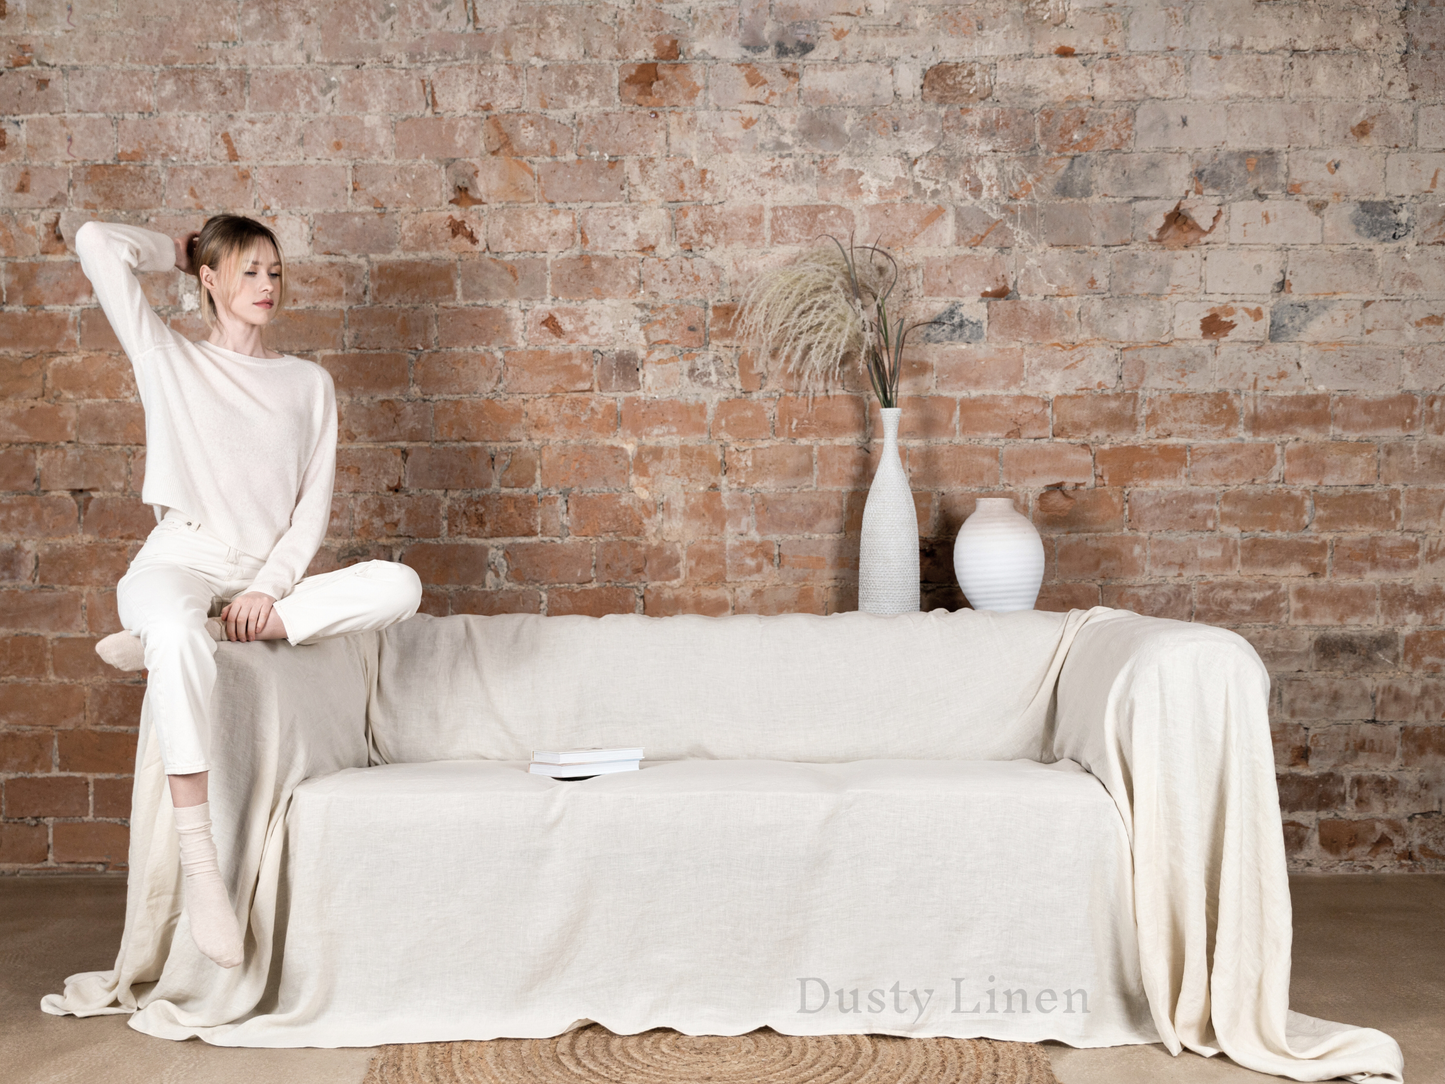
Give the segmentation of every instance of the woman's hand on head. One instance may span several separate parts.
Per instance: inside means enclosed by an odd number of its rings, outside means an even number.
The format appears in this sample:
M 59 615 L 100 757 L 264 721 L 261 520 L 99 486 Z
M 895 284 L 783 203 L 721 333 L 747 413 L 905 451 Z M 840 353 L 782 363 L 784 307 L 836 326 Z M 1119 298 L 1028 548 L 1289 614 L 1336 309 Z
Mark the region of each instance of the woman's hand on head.
M 246 642 L 255 640 L 270 618 L 275 601 L 270 595 L 257 591 L 249 591 L 233 599 L 221 612 L 220 619 L 224 625 L 228 640 Z
M 193 231 L 181 237 L 175 238 L 174 243 L 176 251 L 176 268 L 182 272 L 194 276 L 198 276 L 198 269 L 193 265 L 192 254 L 196 242 L 200 235 L 199 231 Z

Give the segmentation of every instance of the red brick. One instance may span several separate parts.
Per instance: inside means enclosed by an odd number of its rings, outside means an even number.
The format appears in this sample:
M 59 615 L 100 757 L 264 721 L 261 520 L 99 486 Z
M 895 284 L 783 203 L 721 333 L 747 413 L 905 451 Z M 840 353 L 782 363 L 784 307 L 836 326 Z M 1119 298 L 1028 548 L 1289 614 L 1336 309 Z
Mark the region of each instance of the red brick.
M 614 435 L 618 429 L 618 409 L 616 401 L 607 397 L 573 394 L 537 398 L 526 401 L 523 434 L 533 439 L 554 439 L 573 440 Z
M 1240 571 L 1245 574 L 1269 576 L 1324 576 L 1328 569 L 1329 546 L 1326 540 L 1290 538 L 1253 537 L 1239 540 Z
M 431 403 L 402 399 L 354 400 L 339 403 L 339 437 L 344 442 L 425 441 L 431 437 L 433 410 Z
M 1189 531 L 1212 530 L 1217 526 L 1218 494 L 1208 490 L 1186 489 L 1172 489 L 1150 490 L 1141 489 L 1130 492 L 1128 513 L 1130 529 L 1142 531 Z
M 1239 540 L 1212 534 L 1177 537 L 1153 535 L 1149 540 L 1148 566 L 1150 574 L 1155 576 L 1192 577 L 1204 575 L 1224 575 L 1237 572 L 1239 565 Z
M 65 772 L 91 773 L 114 775 L 130 775 L 135 765 L 136 733 L 124 732 L 85 730 L 68 730 L 57 734 L 59 770 Z
M 17 492 L 27 492 L 35 489 L 37 482 L 37 455 L 33 449 L 21 447 L 0 448 L 0 491 Z M 53 488 L 71 488 L 66 485 Z
M 460 283 L 461 295 L 465 301 L 494 301 L 536 299 L 546 296 L 546 260 L 540 257 L 524 257 L 504 259 L 487 256 L 463 260 L 460 265 Z M 543 212 L 559 216 L 567 225 L 567 239 L 570 243 L 571 216 L 563 212 Z
M 758 534 L 766 536 L 828 534 L 840 533 L 844 528 L 845 499 L 842 493 L 823 491 L 800 491 L 796 492 L 759 494 L 754 503 Z
M 785 489 L 812 486 L 814 479 L 813 449 L 807 446 L 792 444 L 775 444 L 755 447 L 730 449 L 727 456 L 727 474 L 732 484 L 750 488 L 769 489 Z
M 649 586 L 645 588 L 643 612 L 649 616 L 670 616 L 680 614 L 698 614 L 706 616 L 722 616 L 732 612 L 730 596 L 725 588 L 687 584 L 678 586 Z
M 425 309 L 357 306 L 347 310 L 346 346 L 355 350 L 417 350 L 432 346 L 435 338 L 435 316 Z
M 1239 489 L 1225 491 L 1220 497 L 1220 527 L 1247 532 L 1292 532 L 1304 529 L 1308 521 L 1308 500 L 1305 494 L 1295 490 L 1283 489 Z
M 453 614 L 476 614 L 487 615 L 517 613 L 540 613 L 542 595 L 538 590 L 460 590 L 451 595 L 449 612 Z
M 50 632 L 77 632 L 83 630 L 82 601 L 80 592 L 43 589 L 35 590 L 0 590 L 0 628 L 19 631 Z
M 1146 445 L 1116 445 L 1098 448 L 1095 453 L 1095 467 L 1099 484 L 1107 486 L 1129 486 L 1159 484 L 1183 484 L 1189 453 L 1185 445 L 1150 444 Z
M 78 525 L 78 511 L 75 499 L 69 496 L 54 495 L 38 496 L 14 495 L 0 497 L 0 536 L 24 538 L 43 538 L 73 534 Z
M 40 582 L 55 585 L 111 586 L 126 572 L 134 546 L 124 542 L 96 542 L 75 544 L 59 543 L 42 545 L 39 549 L 37 576 Z
M 467 543 L 423 543 L 407 546 L 401 561 L 415 569 L 424 584 L 455 584 L 468 585 L 486 582 L 490 553 L 488 546 Z
M 981 445 L 927 444 L 907 448 L 907 468 L 911 484 L 919 488 L 954 489 L 958 487 L 992 487 L 1000 483 L 999 449 Z M 820 446 L 818 450 L 818 485 L 826 486 L 864 487 L 869 484 L 872 467 L 867 451 L 846 446 Z
M 721 481 L 723 467 L 720 448 L 715 445 L 639 445 L 634 452 L 632 462 L 632 485 L 654 490 L 691 489 L 715 489 Z
M 774 585 L 761 584 L 740 586 L 735 593 L 735 612 L 766 615 L 773 614 L 804 613 L 821 614 L 827 612 L 827 594 L 822 587 L 815 585 Z
M 503 554 L 507 564 L 509 577 L 514 583 L 531 584 L 573 584 L 590 582 L 593 578 L 593 553 L 591 542 L 532 542 L 511 544 L 504 547 Z
M 764 439 L 771 435 L 768 407 L 765 403 L 747 399 L 720 400 L 715 409 L 711 434 L 714 440 L 731 439 L 735 440 Z
M 53 827 L 53 858 L 58 863 L 102 863 L 108 866 L 122 867 L 127 863 L 129 835 L 126 825 L 108 821 L 58 822 Z
M 338 396 L 391 396 L 405 394 L 409 384 L 407 355 L 399 353 L 345 353 L 327 355 L 321 362 L 332 376 Z
M 160 171 L 152 166 L 110 164 L 97 164 L 79 168 L 74 183 L 74 203 L 89 210 L 137 210 L 161 207 L 162 201 L 162 185 Z
M 751 512 L 751 501 L 746 493 L 733 493 L 705 492 L 701 493 L 684 493 L 667 499 L 666 508 L 669 524 L 667 539 L 681 541 L 702 538 L 714 539 L 729 534 L 739 534 L 748 529 L 748 518 Z
M 1406 829 L 1402 821 L 1375 818 L 1354 820 L 1322 818 L 1317 826 L 1321 851 L 1333 858 L 1354 861 L 1398 860 L 1404 857 L 1406 849 Z
M 640 264 L 636 258 L 584 254 L 580 256 L 554 258 L 551 263 L 551 296 L 563 299 L 591 299 L 634 298 L 639 295 Z
M 1053 436 L 1064 439 L 1126 439 L 1136 434 L 1139 422 L 1138 396 L 1134 393 L 1118 394 L 1101 392 L 1073 395 L 1060 395 L 1053 398 Z
M 1295 584 L 1290 587 L 1290 619 L 1292 624 L 1315 625 L 1369 625 L 1375 623 L 1377 616 L 1377 588 L 1371 584 L 1322 582 L 1309 584 Z M 1386 605 L 1382 611 L 1389 620 L 1395 620 L 1390 608 Z
M 432 446 L 414 448 L 409 453 L 406 466 L 406 483 L 409 488 L 459 490 L 486 488 L 492 484 L 492 458 L 485 448 Z
M 1278 448 L 1272 444 L 1243 444 L 1239 443 L 1207 444 L 1194 443 L 1189 447 L 1189 476 L 1192 483 L 1208 485 L 1252 483 L 1265 483 L 1276 480 L 1278 475 Z
M 48 854 L 48 828 L 43 824 L 30 825 L 24 824 L 0 823 L 0 866 L 40 865 L 46 862 Z
M 54 744 L 53 731 L 9 731 L 0 733 L 0 772 L 12 773 L 19 772 L 48 772 L 52 770 L 52 748 Z
M 145 689 L 144 685 L 112 683 L 88 686 L 86 693 L 86 726 L 92 728 L 133 728 L 138 726 Z
M 626 435 L 637 438 L 652 439 L 675 437 L 683 440 L 704 438 L 707 433 L 707 404 L 700 402 L 686 402 L 668 399 L 647 399 L 627 398 L 622 401 L 621 414 L 621 431 Z
M 1419 542 L 1413 537 L 1394 535 L 1341 537 L 1334 542 L 1333 569 L 1335 575 L 1342 578 L 1375 578 L 1398 577 L 1414 573 L 1419 564 Z
M 1049 436 L 1050 425 L 1048 400 L 1039 397 L 1018 395 L 998 396 L 970 396 L 958 400 L 958 432 L 965 438 L 993 437 L 1007 439 L 1029 439 Z M 911 431 L 900 435 L 914 436 Z
M 8 818 L 86 817 L 90 810 L 90 793 L 86 778 L 73 776 L 41 776 L 26 778 L 11 778 L 6 781 L 4 789 L 4 815 Z
M 1385 530 L 1401 526 L 1401 494 L 1394 490 L 1346 491 L 1336 493 L 1316 491 L 1314 495 L 1314 515 L 1311 526 L 1316 532 Z
M 770 230 L 772 244 L 809 246 L 829 235 L 839 239 L 846 238 L 855 228 L 853 212 L 847 208 L 833 205 L 775 206 L 770 213 Z
M 336 492 L 351 492 L 392 489 L 400 486 L 403 466 L 402 455 L 400 449 L 378 448 L 360 448 L 344 446 L 337 448 Z
M 1285 450 L 1285 481 L 1292 484 L 1337 485 L 1373 484 L 1377 480 L 1376 449 L 1373 444 L 1360 442 L 1320 442 L 1288 445 Z
M 756 205 L 739 207 L 733 204 L 715 206 L 697 205 L 678 207 L 674 213 L 676 236 L 678 247 L 685 250 L 708 250 L 716 248 L 741 247 L 762 247 L 764 230 L 764 207 Z
M 457 292 L 457 267 L 454 261 L 418 260 L 391 260 L 374 262 L 371 271 L 371 300 L 377 304 L 420 304 L 454 300 Z
M 1286 812 L 1306 811 L 1310 812 L 1333 811 L 1343 807 L 1345 796 L 1345 776 L 1336 772 L 1298 773 L 1290 772 L 1277 775 L 1277 784 L 1281 809 Z
M 70 306 L 82 304 L 91 300 L 92 294 L 89 282 L 77 262 L 33 261 L 12 261 L 5 268 L 5 293 L 7 304 L 31 307 L 46 306 Z
M 503 386 L 509 393 L 548 393 L 591 390 L 594 382 L 593 352 L 585 349 L 566 350 L 511 350 L 504 356 Z
M 1102 586 L 1102 605 L 1127 610 L 1147 616 L 1187 621 L 1192 618 L 1193 600 L 1191 587 L 1184 584 L 1110 584 Z
M 1154 394 L 1148 400 L 1145 424 L 1147 433 L 1153 437 L 1229 437 L 1238 434 L 1240 426 L 1240 403 L 1238 395 L 1231 391 L 1193 393 L 1187 392 Z
M 577 614 L 598 617 L 608 614 L 637 612 L 638 592 L 635 588 L 615 586 L 599 586 L 586 588 L 551 587 L 547 592 L 547 611 L 549 615 Z
M 1259 395 L 1246 405 L 1245 430 L 1255 436 L 1285 436 L 1292 439 L 1301 436 L 1323 436 L 1329 434 L 1329 395 Z
M 1077 303 L 1042 300 L 997 300 L 989 302 L 988 337 L 990 342 L 1071 343 L 1078 341 L 1079 336 Z
M 650 521 L 655 513 L 653 502 L 645 501 L 631 493 L 573 493 L 567 501 L 569 533 L 583 537 L 606 535 L 640 536 L 647 533 Z
M 661 583 L 678 579 L 682 573 L 682 561 L 679 549 L 675 544 L 667 543 L 658 544 L 626 540 L 599 541 L 597 548 L 596 579 L 605 582 L 618 581 L 640 583 L 647 585 Z
M 544 162 L 538 170 L 538 179 L 542 199 L 551 203 L 598 203 L 621 202 L 625 197 L 626 174 L 622 162 L 615 160 L 580 159 Z
M 1056 541 L 1056 574 L 1062 579 L 1112 580 L 1138 577 L 1144 572 L 1146 561 L 1146 541 L 1142 536 L 1129 534 L 1097 535 L 1061 536 Z
M 615 446 L 583 444 L 545 445 L 541 455 L 541 484 L 548 489 L 613 489 L 625 487 L 629 481 L 631 465 L 627 449 Z
M 1063 483 L 1091 483 L 1094 478 L 1093 458 L 1088 446 L 1055 443 L 1034 445 L 1007 445 L 1002 450 L 1002 479 L 1004 484 L 1047 485 Z
M 435 439 L 446 441 L 500 441 L 521 439 L 525 432 L 523 421 L 524 408 L 522 402 L 491 399 L 438 401 L 435 405 L 433 417 Z
M 133 781 L 125 778 L 113 779 L 97 778 L 92 781 L 92 797 L 94 816 L 98 818 L 125 819 L 131 817 Z
M 700 305 L 683 304 L 673 305 L 661 305 L 653 304 L 642 327 L 643 335 L 649 347 L 667 346 L 688 347 L 702 347 L 705 343 L 705 308 Z
M 1288 593 L 1285 585 L 1268 581 L 1254 581 L 1241 579 L 1233 581 L 1214 581 L 1200 583 L 1196 589 L 1195 620 L 1210 624 L 1232 625 L 1237 624 L 1280 624 L 1286 621 L 1288 606 Z
M 1428 630 L 1407 632 L 1403 644 L 1402 662 L 1406 670 L 1413 671 L 1439 672 L 1445 669 L 1445 632 Z
M 641 63 L 620 65 L 618 71 L 617 97 L 626 104 L 643 107 L 679 107 L 694 103 L 701 92 L 701 71 L 688 64 Z
M 75 440 L 77 420 L 76 407 L 69 405 L 17 402 L 8 404 L 0 404 L 0 441 L 20 443 L 47 443 Z M 0 320 L 0 342 L 4 341 L 3 320 Z
M 1343 435 L 1395 435 L 1412 433 L 1419 428 L 1421 415 L 1419 397 L 1412 394 L 1399 394 L 1385 397 L 1336 396 L 1333 406 L 1335 431 Z

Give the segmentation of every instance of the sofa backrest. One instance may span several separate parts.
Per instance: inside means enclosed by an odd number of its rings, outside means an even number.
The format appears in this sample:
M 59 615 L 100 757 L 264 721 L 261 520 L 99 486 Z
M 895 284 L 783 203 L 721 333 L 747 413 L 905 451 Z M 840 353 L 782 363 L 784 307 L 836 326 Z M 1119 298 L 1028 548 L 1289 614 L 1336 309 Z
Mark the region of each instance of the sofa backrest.
M 526 761 L 535 749 L 642 746 L 648 759 L 706 758 L 837 762 L 864 759 L 1041 759 L 1057 675 L 1069 642 L 1087 613 L 938 611 L 890 617 L 863 614 L 648 618 L 636 615 L 540 617 L 535 615 L 416 617 L 381 632 L 376 677 L 368 709 L 373 758 L 384 763 L 478 758 Z

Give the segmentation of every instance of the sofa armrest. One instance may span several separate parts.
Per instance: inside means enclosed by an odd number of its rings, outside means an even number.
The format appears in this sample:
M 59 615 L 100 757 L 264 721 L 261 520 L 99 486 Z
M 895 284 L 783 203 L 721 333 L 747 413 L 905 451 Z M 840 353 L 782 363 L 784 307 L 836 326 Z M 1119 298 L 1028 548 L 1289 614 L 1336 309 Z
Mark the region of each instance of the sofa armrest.
M 1183 1046 L 1209 1056 L 1221 1050 L 1249 1069 L 1306 1080 L 1345 1076 L 1399 1080 L 1403 1061 L 1394 1040 L 1378 1031 L 1320 1022 L 1288 1011 L 1292 917 L 1268 712 L 1269 675 L 1248 641 L 1226 630 L 1115 611 L 1100 614 L 1081 629 L 1060 671 L 1051 753 L 1077 761 L 1101 780 L 1119 809 L 1133 846 L 1135 911 L 1143 982 L 1160 1039 L 1176 1054 Z
M 189 1001 L 225 1004 L 238 1017 L 263 996 L 271 967 L 284 844 L 284 822 L 293 789 L 306 779 L 368 764 L 366 713 L 377 657 L 377 633 L 361 633 L 297 648 L 283 643 L 218 644 L 216 684 L 211 701 L 209 800 L 222 875 L 247 935 L 245 961 L 237 968 L 224 972 L 203 960 L 187 932 L 178 935 L 183 893 L 172 807 L 153 727 L 143 713 L 132 798 L 126 919 L 114 969 L 70 976 L 63 994 L 46 997 L 41 1005 L 47 1012 L 85 1016 L 134 1010 L 163 1001 L 183 1009 Z M 226 987 L 226 998 L 208 997 L 219 987 Z

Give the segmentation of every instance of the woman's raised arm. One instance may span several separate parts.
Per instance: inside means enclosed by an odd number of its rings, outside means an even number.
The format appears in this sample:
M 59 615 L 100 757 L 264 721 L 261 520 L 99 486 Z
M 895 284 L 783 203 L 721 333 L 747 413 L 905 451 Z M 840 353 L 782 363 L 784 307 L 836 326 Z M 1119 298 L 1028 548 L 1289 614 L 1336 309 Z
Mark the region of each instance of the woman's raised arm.
M 167 271 L 177 266 L 177 243 L 165 235 L 141 228 L 96 221 L 83 223 L 75 235 L 75 245 L 82 267 L 100 304 L 125 351 L 139 372 L 144 356 L 157 347 L 175 342 L 177 337 L 153 311 L 135 275 L 136 271 Z

